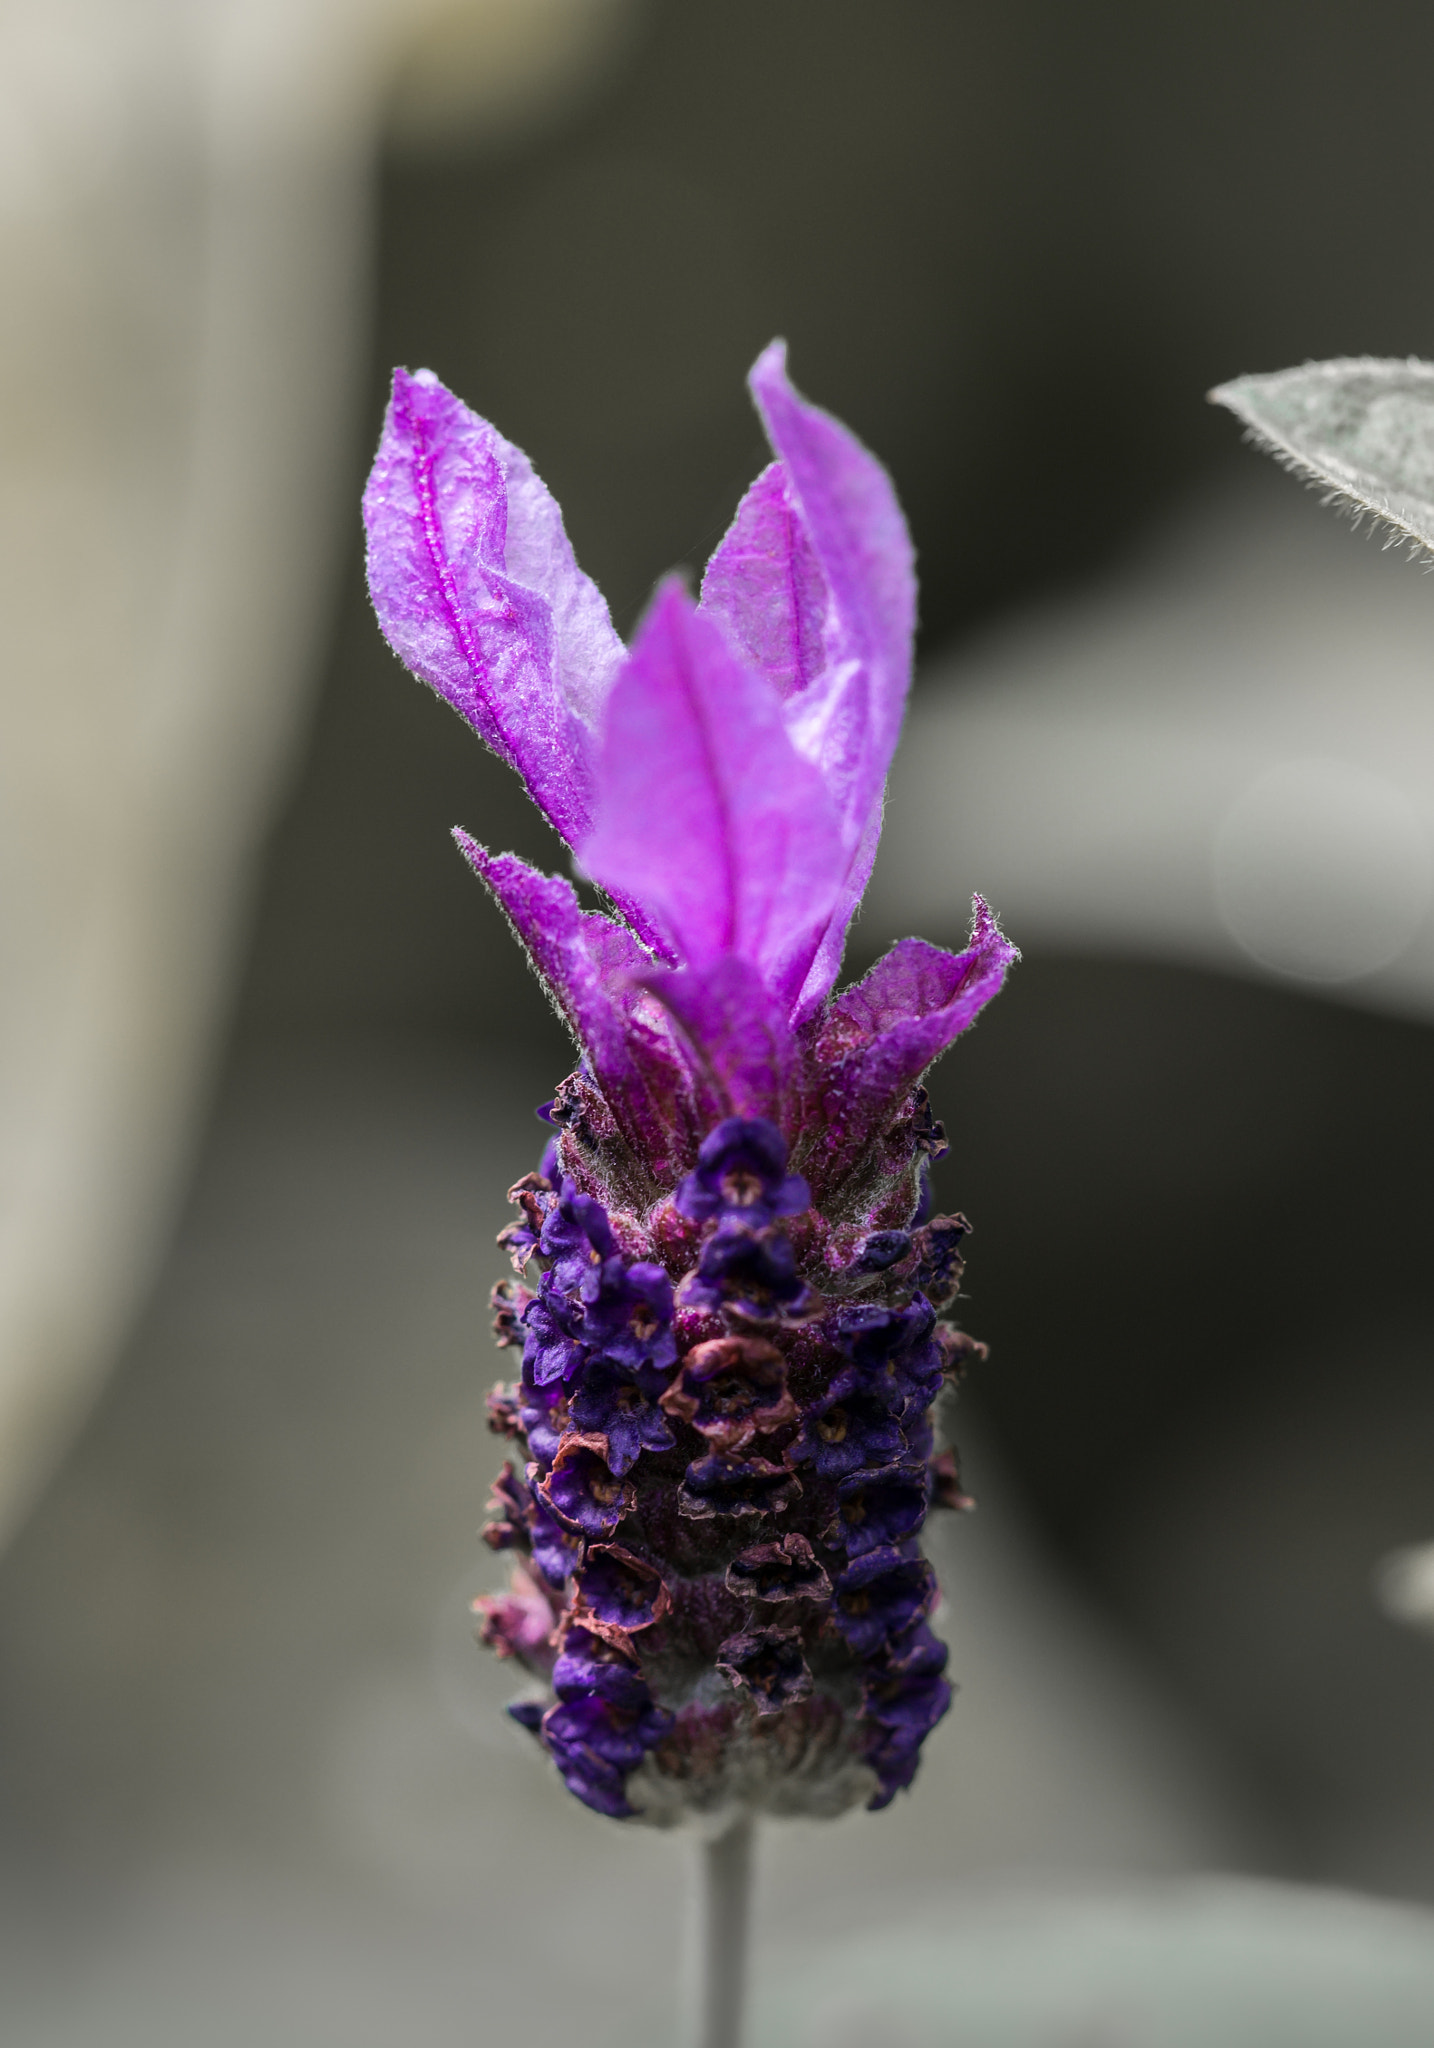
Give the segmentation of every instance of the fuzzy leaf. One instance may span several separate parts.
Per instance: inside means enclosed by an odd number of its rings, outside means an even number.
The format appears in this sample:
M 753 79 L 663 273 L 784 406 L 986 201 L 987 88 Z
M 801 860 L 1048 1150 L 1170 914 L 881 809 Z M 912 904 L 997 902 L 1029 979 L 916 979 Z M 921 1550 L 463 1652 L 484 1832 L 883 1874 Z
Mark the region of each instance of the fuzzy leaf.
M 1208 394 L 1242 420 L 1256 442 L 1297 473 L 1326 488 L 1332 498 L 1367 512 L 1421 549 L 1434 552 L 1434 365 L 1414 359 L 1348 358 L 1315 363 L 1269 375 L 1240 377 Z

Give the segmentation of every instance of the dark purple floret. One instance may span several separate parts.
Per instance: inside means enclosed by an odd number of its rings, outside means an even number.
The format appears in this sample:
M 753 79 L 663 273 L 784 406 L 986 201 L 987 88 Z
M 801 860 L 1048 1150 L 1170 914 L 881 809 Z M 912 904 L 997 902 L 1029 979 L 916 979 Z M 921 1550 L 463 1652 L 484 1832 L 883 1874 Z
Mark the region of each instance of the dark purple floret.
M 490 1519 L 481 1531 L 484 1542 L 493 1550 L 527 1549 L 530 1542 L 531 1497 L 528 1488 L 511 1461 L 506 1460 L 497 1478 L 493 1481 L 486 1511 Z
M 633 1818 L 637 1811 L 626 1798 L 626 1784 L 630 1766 L 608 1764 L 595 1754 L 585 1742 L 562 1739 L 555 1729 L 554 1739 L 547 1744 L 565 1787 L 591 1810 L 603 1816 L 619 1820 Z
M 771 1714 L 811 1694 L 812 1676 L 804 1658 L 799 1630 L 767 1626 L 737 1634 L 722 1643 L 715 1659 L 718 1668 L 751 1693 L 759 1714 Z
M 540 1734 L 569 1790 L 595 1810 L 615 1818 L 628 1818 L 633 1811 L 625 1796 L 626 1776 L 670 1725 L 671 1717 L 652 1707 L 620 1707 L 600 1698 L 588 1697 L 559 1702 L 543 1717 Z
M 834 1589 L 832 1620 L 852 1651 L 862 1657 L 875 1657 L 929 1614 L 936 1598 L 936 1580 L 930 1564 L 921 1557 L 902 1557 L 888 1547 L 867 1553 L 840 1575 Z
M 766 1434 L 795 1420 L 798 1411 L 786 1384 L 786 1361 L 775 1347 L 760 1339 L 728 1337 L 701 1342 L 685 1355 L 678 1376 L 662 1397 L 662 1407 L 700 1432 L 716 1450 L 734 1453 L 745 1448 L 758 1434 Z
M 868 1683 L 864 1699 L 865 1712 L 870 1720 L 891 1734 L 902 1732 L 921 1738 L 944 1714 L 950 1703 L 952 1689 L 939 1670 L 908 1672 L 896 1670 L 889 1673 L 879 1671 Z
M 819 1478 L 837 1479 L 859 1470 L 881 1468 L 901 1459 L 909 1448 L 901 1426 L 880 1396 L 857 1386 L 837 1397 L 829 1396 L 811 1406 L 803 1416 L 801 1432 L 785 1453 L 791 1464 L 810 1463 Z
M 917 1146 L 931 1165 L 945 1157 L 949 1149 L 943 1123 L 935 1117 L 930 1105 L 929 1091 L 923 1086 L 919 1086 L 913 1091 L 917 1112 L 913 1126 L 913 1136 Z M 923 1209 L 919 1208 L 913 1223 L 924 1223 L 930 1217 L 930 1176 L 929 1167 L 924 1171 L 922 1186 L 928 1205 Z
M 543 1718 L 543 1738 L 552 1749 L 585 1750 L 598 1763 L 613 1768 L 630 1769 L 670 1725 L 671 1717 L 650 1706 L 622 1706 L 593 1696 L 561 1702 Z
M 650 1703 L 650 1695 L 635 1661 L 609 1639 L 578 1626 L 568 1627 L 551 1676 L 554 1689 L 560 1700 L 571 1701 L 591 1695 L 621 1707 L 638 1707 Z
M 618 1545 L 590 1545 L 578 1583 L 574 1613 L 595 1633 L 607 1628 L 631 1635 L 662 1619 L 671 1604 L 668 1588 L 656 1568 Z
M 949 1648 L 930 1628 L 922 1618 L 903 1635 L 894 1639 L 888 1647 L 886 1662 L 887 1671 L 906 1680 L 938 1676 L 945 1670 L 949 1660 Z
M 788 1238 L 778 1226 L 752 1231 L 742 1224 L 727 1222 L 705 1242 L 696 1271 L 685 1283 L 682 1299 L 691 1306 L 719 1310 L 725 1308 L 748 1321 L 763 1322 L 804 1315 L 810 1296 L 797 1270 L 795 1256 Z
M 890 1805 L 897 1792 L 908 1788 L 915 1779 L 920 1766 L 922 1745 L 929 1730 L 889 1729 L 875 1725 L 864 1752 L 865 1760 L 876 1773 L 879 1788 L 867 1802 L 867 1811 L 879 1811 Z M 945 1684 L 946 1699 L 930 1725 L 940 1719 L 950 1705 L 951 1689 Z
M 930 1338 L 936 1320 L 931 1305 L 918 1295 L 906 1304 L 894 1307 L 873 1303 L 861 1303 L 839 1312 L 834 1332 L 837 1344 L 861 1371 L 874 1379 L 886 1374 L 893 1359 L 904 1358 Z
M 950 1683 L 938 1673 L 913 1675 L 895 1674 L 877 1676 L 868 1686 L 864 1702 L 869 1731 L 865 1755 L 878 1776 L 878 1790 L 867 1804 L 876 1811 L 889 1804 L 897 1791 L 910 1785 L 917 1772 L 923 1739 L 949 1709 L 953 1695 Z
M 900 1421 L 901 1432 L 905 1442 L 905 1448 L 897 1461 L 906 1466 L 928 1467 L 932 1459 L 935 1440 L 934 1420 L 930 1408 L 917 1396 L 913 1396 L 902 1410 Z
M 496 1283 L 490 1292 L 490 1307 L 492 1311 L 492 1329 L 495 1343 L 501 1350 L 523 1344 L 522 1314 L 533 1297 L 531 1291 L 516 1280 L 506 1279 Z
M 603 1261 L 600 1282 L 596 1273 L 589 1273 L 581 1290 L 585 1308 L 583 1326 L 587 1341 L 604 1356 L 635 1371 L 641 1368 L 667 1369 L 674 1361 L 678 1350 L 673 1329 L 674 1303 L 671 1280 L 661 1266 L 648 1262 L 626 1264 L 617 1256 Z
M 525 1376 L 516 1389 L 519 1402 L 518 1419 L 526 1439 L 532 1460 L 546 1471 L 551 1465 L 564 1436 L 570 1433 L 570 1387 L 559 1380 L 540 1386 L 531 1383 L 525 1366 Z
M 906 1305 L 888 1308 L 874 1303 L 857 1305 L 842 1311 L 837 1317 L 835 1335 L 840 1347 L 851 1360 L 860 1384 L 879 1395 L 898 1416 L 913 1397 L 928 1405 L 940 1389 L 944 1362 L 941 1348 L 934 1338 L 935 1311 L 919 1293 Z
M 539 1731 L 546 1709 L 540 1701 L 520 1699 L 507 1704 L 505 1711 L 514 1722 L 536 1736 Z
M 556 1620 L 555 1601 L 540 1578 L 522 1563 L 514 1568 L 507 1592 L 478 1597 L 470 1607 L 478 1623 L 478 1639 L 502 1658 L 514 1657 L 537 1675 L 545 1676 L 551 1671 L 554 1659 L 553 1634 Z
M 926 1474 L 890 1467 L 880 1472 L 854 1474 L 838 1486 L 839 1504 L 830 1539 L 844 1547 L 852 1558 L 906 1540 L 920 1530 L 926 1511 Z
M 795 1599 L 827 1600 L 833 1591 L 827 1572 L 818 1561 L 807 1538 L 791 1530 L 775 1541 L 749 1546 L 728 1566 L 725 1578 L 726 1589 L 739 1596 L 770 1602 L 783 1602 Z
M 564 1180 L 559 1197 L 546 1214 L 538 1244 L 539 1255 L 553 1261 L 547 1272 L 557 1290 L 576 1293 L 591 1271 L 616 1251 L 606 1210 L 595 1197 L 579 1192 L 570 1180 Z
M 945 1215 L 935 1217 L 915 1233 L 913 1240 L 918 1259 L 916 1285 L 936 1309 L 943 1308 L 954 1299 L 959 1289 L 964 1267 L 961 1248 L 970 1231 L 970 1224 L 963 1215 Z
M 755 1230 L 774 1221 L 779 1217 L 800 1214 L 810 1206 L 810 1189 L 802 1176 L 787 1173 L 788 1144 L 778 1127 L 766 1120 L 732 1117 L 718 1124 L 702 1143 L 695 1170 L 679 1184 L 674 1199 L 679 1212 L 694 1220 L 737 1219 Z
M 530 1301 L 522 1315 L 525 1333 L 523 1363 L 525 1377 L 539 1387 L 577 1378 L 590 1353 L 581 1337 L 582 1315 L 581 1305 L 550 1284 L 552 1275 L 544 1275 L 540 1293 Z
M 487 1397 L 486 1403 L 488 1427 L 492 1433 L 512 1439 L 522 1433 L 523 1427 L 520 1417 L 521 1400 L 519 1386 L 499 1380 L 494 1384 Z
M 960 1384 L 971 1364 L 983 1362 L 988 1357 L 988 1346 L 964 1332 L 941 1323 L 932 1335 L 940 1351 L 942 1376 L 953 1387 Z
M 800 1483 L 786 1468 L 761 1457 L 739 1458 L 716 1453 L 692 1462 L 687 1468 L 677 1499 L 680 1513 L 697 1520 L 713 1516 L 748 1516 L 782 1511 L 801 1495 Z
M 903 1230 L 881 1230 L 870 1233 L 860 1244 L 854 1263 L 854 1271 L 874 1274 L 888 1270 L 907 1256 L 912 1248 L 911 1232 Z
M 521 1277 L 537 1249 L 545 1218 L 554 1201 L 554 1190 L 544 1173 L 526 1174 L 508 1190 L 508 1201 L 522 1209 L 522 1221 L 509 1225 L 499 1233 L 497 1242 L 508 1253 L 515 1272 Z
M 614 1476 L 624 1477 L 644 1449 L 656 1452 L 671 1448 L 675 1440 L 651 1389 L 628 1372 L 602 1358 L 591 1360 L 571 1401 L 571 1417 L 581 1432 L 605 1436 L 607 1444 L 606 1462 Z
M 968 1511 L 976 1505 L 973 1499 L 963 1490 L 956 1452 L 948 1447 L 931 1460 L 929 1470 L 930 1503 L 933 1507 L 961 1512 Z
M 583 1540 L 569 1530 L 538 1500 L 534 1500 L 529 1515 L 530 1542 L 533 1560 L 550 1585 L 561 1588 L 582 1562 Z
M 563 1442 L 546 1477 L 534 1476 L 536 1494 L 566 1528 L 592 1541 L 610 1537 L 635 1500 L 632 1485 L 613 1474 L 606 1459 L 606 1442 L 603 1437 L 571 1434 Z

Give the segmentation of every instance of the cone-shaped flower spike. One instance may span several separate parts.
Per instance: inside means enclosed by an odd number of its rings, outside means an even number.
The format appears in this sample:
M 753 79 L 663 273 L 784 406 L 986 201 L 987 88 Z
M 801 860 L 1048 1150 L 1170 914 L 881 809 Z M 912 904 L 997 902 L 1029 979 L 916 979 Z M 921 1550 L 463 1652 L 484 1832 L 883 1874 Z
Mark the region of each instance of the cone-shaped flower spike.
M 755 364 L 750 385 L 774 451 L 708 566 L 698 602 L 669 580 L 625 649 L 527 458 L 425 373 L 398 373 L 365 503 L 372 598 L 389 643 L 521 776 L 607 907 L 585 910 L 573 884 L 456 834 L 462 851 L 497 899 L 577 1044 L 580 1062 L 546 1113 L 556 1132 L 539 1169 L 511 1190 L 522 1217 L 502 1235 L 518 1276 L 495 1291 L 499 1343 L 522 1349 L 522 1376 L 490 1397 L 491 1425 L 518 1449 L 495 1488 L 487 1540 L 520 1556 L 512 1592 L 477 1601 L 483 1639 L 539 1679 L 544 1693 L 515 1704 L 573 1792 L 601 1813 L 660 1822 L 730 1807 L 821 1814 L 888 1802 L 914 1775 L 923 1738 L 950 1702 L 943 1649 L 927 1625 L 936 1590 L 918 1543 L 928 1506 L 963 1503 L 950 1452 L 934 1454 L 931 1404 L 979 1346 L 939 1319 L 959 1286 L 962 1219 L 927 1216 L 929 1163 L 945 1149 L 920 1078 L 999 988 L 1014 952 L 978 898 L 970 947 L 958 956 L 907 938 L 844 994 L 834 994 L 846 932 L 874 862 L 886 779 L 910 680 L 915 591 L 910 540 L 887 475 L 845 428 L 794 392 L 776 343 Z

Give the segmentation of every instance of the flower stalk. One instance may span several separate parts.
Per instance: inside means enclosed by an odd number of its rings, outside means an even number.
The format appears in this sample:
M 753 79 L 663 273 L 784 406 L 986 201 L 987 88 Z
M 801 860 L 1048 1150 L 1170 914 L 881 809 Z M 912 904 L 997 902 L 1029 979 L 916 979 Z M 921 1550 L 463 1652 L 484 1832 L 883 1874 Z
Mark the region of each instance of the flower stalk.
M 755 1822 L 744 1813 L 715 1835 L 700 1841 L 698 1964 L 692 2038 L 693 2048 L 741 2048 L 742 2024 L 746 2002 Z

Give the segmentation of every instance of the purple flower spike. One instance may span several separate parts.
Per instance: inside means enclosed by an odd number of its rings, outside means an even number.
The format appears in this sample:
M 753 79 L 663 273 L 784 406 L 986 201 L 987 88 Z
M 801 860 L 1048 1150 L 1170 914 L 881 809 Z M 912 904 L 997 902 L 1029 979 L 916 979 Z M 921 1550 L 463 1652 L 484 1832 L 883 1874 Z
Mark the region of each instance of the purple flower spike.
M 755 1228 L 775 1222 L 778 1217 L 800 1214 L 810 1206 L 810 1191 L 803 1177 L 786 1173 L 788 1145 L 780 1130 L 765 1119 L 730 1118 L 723 1122 L 702 1142 L 695 1170 L 680 1183 L 674 1199 L 679 1211 L 697 1221 L 733 1218 Z
M 813 1680 L 804 1658 L 799 1630 L 769 1627 L 743 1632 L 724 1641 L 717 1652 L 716 1664 L 735 1684 L 745 1687 L 751 1693 L 758 1713 L 766 1716 L 810 1695 Z
M 686 1355 L 677 1378 L 661 1399 L 666 1412 L 697 1429 L 715 1450 L 732 1453 L 743 1450 L 757 1435 L 766 1435 L 796 1419 L 798 1410 L 786 1384 L 786 1362 L 781 1352 L 763 1340 L 729 1337 L 701 1343 Z
M 568 1531 L 598 1541 L 610 1536 L 634 1503 L 633 1488 L 613 1474 L 607 1461 L 605 1437 L 574 1434 L 564 1439 L 546 1476 L 533 1480 L 540 1500 Z
M 519 1215 L 501 1239 L 515 1272 L 492 1296 L 496 1340 L 522 1352 L 522 1376 L 489 1397 L 490 1425 L 527 1459 L 496 1482 L 484 1541 L 520 1561 L 512 1586 L 475 1603 L 483 1641 L 541 1681 L 545 1697 L 513 1705 L 575 1797 L 606 1816 L 655 1822 L 744 1811 L 821 1814 L 888 1802 L 915 1774 L 924 1738 L 951 1700 L 943 1648 L 928 1626 L 936 1584 L 918 1544 L 930 1508 L 967 1505 L 952 1452 L 936 1447 L 933 1403 L 985 1350 L 941 1318 L 959 1296 L 967 1222 L 933 1213 L 931 1168 L 947 1149 L 922 1078 L 999 989 L 1016 953 L 978 896 L 968 947 L 956 954 L 904 938 L 854 986 L 837 989 L 844 941 L 876 852 L 885 786 L 909 685 L 916 600 L 910 541 L 889 477 L 849 430 L 796 391 L 774 343 L 749 379 L 773 451 L 707 566 L 698 604 L 668 580 L 624 649 L 527 457 L 426 373 L 398 372 L 365 505 L 373 604 L 392 647 L 517 773 L 574 853 L 578 884 L 455 833 L 460 850 L 504 913 L 579 1052 L 545 1109 L 542 1163 L 510 1190 Z

